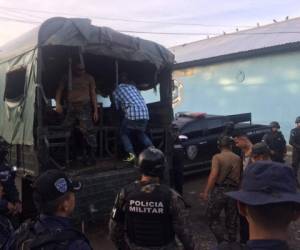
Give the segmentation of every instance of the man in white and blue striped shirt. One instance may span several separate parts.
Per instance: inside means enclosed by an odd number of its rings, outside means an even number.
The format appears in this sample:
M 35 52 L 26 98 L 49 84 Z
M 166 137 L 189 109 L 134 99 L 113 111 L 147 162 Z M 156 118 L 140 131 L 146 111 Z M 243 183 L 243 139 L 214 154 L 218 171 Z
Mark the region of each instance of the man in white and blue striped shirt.
M 128 155 L 124 160 L 130 162 L 135 161 L 135 155 L 132 143 L 130 139 L 130 134 L 135 133 L 137 137 L 142 144 L 146 148 L 153 145 L 151 141 L 145 132 L 149 118 L 148 108 L 146 104 L 144 99 L 139 91 L 134 84 L 128 81 L 128 77 L 126 73 L 122 73 L 120 76 L 121 83 L 118 86 L 113 93 L 113 96 L 116 109 L 121 109 L 124 113 L 124 118 L 121 125 L 120 132 L 122 142 L 125 150 Z

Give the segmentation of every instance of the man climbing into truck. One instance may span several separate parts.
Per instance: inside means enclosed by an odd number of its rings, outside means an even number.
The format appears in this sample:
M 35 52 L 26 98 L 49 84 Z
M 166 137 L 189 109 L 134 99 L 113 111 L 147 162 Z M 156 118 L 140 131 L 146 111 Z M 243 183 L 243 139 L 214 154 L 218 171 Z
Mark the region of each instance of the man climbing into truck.
M 117 110 L 121 109 L 124 113 L 124 117 L 121 123 L 120 134 L 121 139 L 124 149 L 127 153 L 127 157 L 123 161 L 130 162 L 134 162 L 136 158 L 135 153 L 130 137 L 130 135 L 134 133 L 145 148 L 149 147 L 153 145 L 151 141 L 145 132 L 148 123 L 149 117 L 149 113 L 148 108 L 143 97 L 140 92 L 132 81 L 129 81 L 127 73 L 123 72 L 120 76 L 121 83 L 117 87 L 113 93 L 114 102 Z

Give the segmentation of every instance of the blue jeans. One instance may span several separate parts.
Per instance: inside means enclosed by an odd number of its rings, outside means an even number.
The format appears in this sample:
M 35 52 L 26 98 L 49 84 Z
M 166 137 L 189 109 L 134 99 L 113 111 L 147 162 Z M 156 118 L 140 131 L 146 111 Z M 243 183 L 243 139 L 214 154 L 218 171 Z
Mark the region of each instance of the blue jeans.
M 136 134 L 137 138 L 142 145 L 146 148 L 153 145 L 151 141 L 145 132 L 147 126 L 148 120 L 131 120 L 124 118 L 124 119 L 121 124 L 120 133 L 122 144 L 123 142 L 124 150 L 128 153 L 134 153 L 134 151 L 132 143 L 130 139 L 130 135 L 134 134 L 135 136 Z

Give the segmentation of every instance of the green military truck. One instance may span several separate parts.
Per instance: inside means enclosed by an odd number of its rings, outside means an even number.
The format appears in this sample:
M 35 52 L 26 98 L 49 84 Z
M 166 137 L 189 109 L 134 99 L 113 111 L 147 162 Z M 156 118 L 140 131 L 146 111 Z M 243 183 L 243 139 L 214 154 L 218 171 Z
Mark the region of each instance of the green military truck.
M 119 116 L 111 106 L 109 97 L 118 84 L 118 74 L 123 71 L 128 72 L 137 86 L 147 84 L 148 88 L 142 92 L 149 108 L 150 118 L 148 129 L 148 133 L 155 145 L 169 155 L 172 149 L 171 124 L 173 118 L 172 101 L 172 84 L 171 73 L 174 57 L 168 50 L 156 43 L 119 33 L 109 28 L 93 26 L 89 19 L 73 19 L 57 17 L 46 21 L 38 27 L 0 48 L 0 135 L 10 144 L 10 152 L 9 159 L 10 163 L 17 166 L 24 208 L 25 216 L 32 214 L 31 187 L 32 180 L 43 171 L 50 168 L 62 169 L 72 176 L 82 181 L 84 188 L 78 196 L 77 218 L 88 220 L 95 216 L 101 216 L 107 214 L 112 206 L 115 194 L 121 187 L 136 178 L 138 171 L 132 166 L 127 166 L 120 160 L 122 152 L 119 142 Z M 55 94 L 61 78 L 65 75 L 70 74 L 71 64 L 75 60 L 79 61 L 85 65 L 86 71 L 95 78 L 97 90 L 97 96 L 100 121 L 95 126 L 97 137 L 97 164 L 92 166 L 87 166 L 79 160 L 81 146 L 80 139 L 81 135 L 76 126 L 71 130 L 61 126 L 64 117 L 55 112 Z M 167 157 L 169 164 L 171 159 Z

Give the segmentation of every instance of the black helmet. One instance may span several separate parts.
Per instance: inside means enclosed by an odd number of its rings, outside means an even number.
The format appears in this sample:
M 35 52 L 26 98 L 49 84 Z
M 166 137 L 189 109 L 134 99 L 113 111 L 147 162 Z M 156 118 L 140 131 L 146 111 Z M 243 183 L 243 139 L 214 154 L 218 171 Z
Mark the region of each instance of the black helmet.
M 300 123 L 300 116 L 298 116 L 295 121 L 295 123 Z
M 278 122 L 276 121 L 272 121 L 270 124 L 271 127 L 274 128 L 280 129 L 280 126 Z
M 160 150 L 153 147 L 150 147 L 146 149 L 139 155 L 138 164 L 142 173 L 148 176 L 157 177 L 161 177 L 163 174 L 165 167 L 165 159 L 164 154 Z
M 221 147 L 230 147 L 233 143 L 233 139 L 231 137 L 227 136 L 222 136 L 224 137 L 220 137 L 217 142 L 218 146 Z

